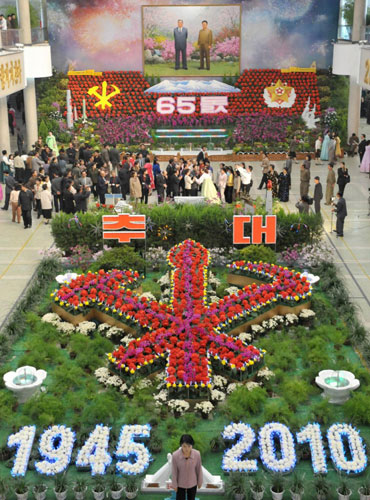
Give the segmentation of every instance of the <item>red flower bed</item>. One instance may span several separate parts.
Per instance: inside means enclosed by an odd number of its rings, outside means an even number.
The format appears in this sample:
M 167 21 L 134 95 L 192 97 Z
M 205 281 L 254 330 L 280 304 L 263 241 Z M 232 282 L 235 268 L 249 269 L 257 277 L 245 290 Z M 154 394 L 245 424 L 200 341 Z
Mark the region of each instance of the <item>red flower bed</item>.
M 142 337 L 131 341 L 127 347 L 121 346 L 108 356 L 111 362 L 125 374 L 133 374 L 142 367 L 162 358 L 167 357 L 166 378 L 168 386 L 204 387 L 212 382 L 211 358 L 228 368 L 235 377 L 263 359 L 263 352 L 221 332 L 225 328 L 245 323 L 250 315 L 259 315 L 274 302 L 281 300 L 289 303 L 306 299 L 312 291 L 305 278 L 284 268 L 264 263 L 256 264 L 236 261 L 233 268 L 238 272 L 248 272 L 265 278 L 270 282 L 259 286 L 255 284 L 242 288 L 237 294 L 226 296 L 217 303 L 207 304 L 207 270 L 209 263 L 209 253 L 202 245 L 191 240 L 186 240 L 171 249 L 168 255 L 168 261 L 172 268 L 171 279 L 172 297 L 171 306 L 139 297 L 122 285 L 124 281 L 131 282 L 137 278 L 136 273 L 114 271 L 110 273 L 103 273 L 82 275 L 68 285 L 61 287 L 54 298 L 63 307 L 78 309 L 86 306 L 98 308 L 128 323 L 138 325 L 145 332 Z
M 229 114 L 234 115 L 257 113 L 268 113 L 274 115 L 300 115 L 303 111 L 309 96 L 311 101 L 311 107 L 316 103 L 316 112 L 320 113 L 319 97 L 316 74 L 312 72 L 298 72 L 284 73 L 276 69 L 263 69 L 261 70 L 245 70 L 234 85 L 242 91 L 238 93 L 224 93 L 211 95 L 227 95 L 229 101 L 228 110 Z M 124 115 L 131 115 L 151 113 L 156 112 L 156 102 L 159 97 L 175 95 L 170 93 L 148 94 L 144 92 L 150 86 L 141 73 L 134 71 L 126 72 L 104 72 L 100 75 L 69 75 L 69 86 L 72 96 L 72 105 L 77 107 L 78 117 L 82 117 L 82 102 L 85 97 L 87 114 L 89 118 L 104 117 L 116 117 Z M 296 99 L 291 108 L 271 108 L 266 105 L 263 95 L 265 87 L 270 87 L 272 83 L 276 83 L 279 79 L 295 89 Z M 88 95 L 88 90 L 96 85 L 98 88 L 97 92 L 101 92 L 102 81 L 106 81 L 108 85 L 107 90 L 108 94 L 113 91 L 112 85 L 117 86 L 121 92 L 110 99 L 112 107 L 107 107 L 103 110 L 95 105 L 98 101 L 96 97 Z M 193 116 L 200 116 L 200 96 L 210 94 L 200 93 L 187 94 L 196 96 L 196 110 Z

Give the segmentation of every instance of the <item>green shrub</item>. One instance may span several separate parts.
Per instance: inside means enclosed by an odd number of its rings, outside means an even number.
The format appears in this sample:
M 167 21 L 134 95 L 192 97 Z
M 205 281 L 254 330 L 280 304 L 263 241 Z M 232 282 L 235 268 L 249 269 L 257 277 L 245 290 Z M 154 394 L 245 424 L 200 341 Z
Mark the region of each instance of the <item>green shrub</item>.
M 269 263 L 276 264 L 277 258 L 275 251 L 270 248 L 263 245 L 251 245 L 244 248 L 239 251 L 239 258 L 242 260 L 255 262 L 260 262 L 260 261 Z
M 58 423 L 63 423 L 63 421 L 66 416 L 66 408 L 63 406 L 62 399 L 46 393 L 35 396 L 25 403 L 23 409 L 24 414 L 32 419 L 33 423 L 42 427 L 46 427 Z
M 226 411 L 232 420 L 236 421 L 241 420 L 249 415 L 254 415 L 260 412 L 267 398 L 266 390 L 258 387 L 250 391 L 245 387 L 238 387 L 228 398 L 226 404 Z
M 97 259 L 90 267 L 90 270 L 97 271 L 100 269 L 107 271 L 114 269 L 126 270 L 130 269 L 139 271 L 143 271 L 145 267 L 145 261 L 132 247 L 124 245 L 124 246 L 114 248 L 104 252 L 102 256 Z
M 315 421 L 321 424 L 328 425 L 335 421 L 336 415 L 336 410 L 333 405 L 329 403 L 327 399 L 323 399 L 322 401 L 317 402 L 313 404 L 310 417 L 312 421 Z
M 281 387 L 281 393 L 286 401 L 294 411 L 300 403 L 302 403 L 308 399 L 311 389 L 308 383 L 295 376 L 294 378 L 289 378 L 285 380 Z
M 168 249 L 187 238 L 193 239 L 200 242 L 208 248 L 232 248 L 232 232 L 229 225 L 232 221 L 234 213 L 233 205 L 225 208 L 218 205 L 210 205 L 198 206 L 185 204 L 172 206 L 165 204 L 157 206 L 140 205 L 137 211 L 150 218 L 150 226 L 147 231 L 146 243 L 148 247 L 159 246 Z M 60 213 L 53 218 L 52 225 L 52 233 L 56 244 L 58 248 L 68 253 L 77 242 L 81 245 L 86 245 L 93 251 L 101 250 L 103 245 L 102 234 L 102 215 L 110 213 L 107 209 L 97 211 L 78 214 L 80 224 L 72 223 L 68 214 Z M 291 213 L 287 214 L 281 209 L 277 214 L 278 233 L 276 249 L 280 251 L 294 244 L 310 243 L 319 239 L 322 231 L 322 220 L 320 215 Z M 291 226 L 300 222 L 302 227 L 308 228 L 297 232 L 291 230 Z M 137 242 L 127 246 L 133 246 L 137 248 L 143 248 L 145 243 Z M 167 225 L 170 230 L 164 239 L 162 228 Z M 113 247 L 120 246 L 118 242 L 111 240 L 108 244 Z M 246 236 L 250 235 L 251 226 L 246 224 Z M 257 209 L 257 213 L 264 213 L 264 207 Z
M 101 393 L 96 394 L 90 404 L 85 407 L 82 413 L 81 420 L 84 424 L 88 424 L 92 425 L 97 422 L 101 422 L 106 424 L 111 422 L 118 418 L 120 413 L 118 403 L 119 399 L 114 391 Z
M 353 394 L 351 398 L 343 406 L 343 411 L 347 421 L 353 424 L 358 425 L 370 425 L 370 390 L 365 392 L 357 392 Z
M 273 421 L 279 422 L 289 426 L 293 423 L 294 419 L 294 414 L 285 401 L 279 398 L 280 399 L 269 399 L 266 403 L 264 407 L 264 417 L 266 422 Z

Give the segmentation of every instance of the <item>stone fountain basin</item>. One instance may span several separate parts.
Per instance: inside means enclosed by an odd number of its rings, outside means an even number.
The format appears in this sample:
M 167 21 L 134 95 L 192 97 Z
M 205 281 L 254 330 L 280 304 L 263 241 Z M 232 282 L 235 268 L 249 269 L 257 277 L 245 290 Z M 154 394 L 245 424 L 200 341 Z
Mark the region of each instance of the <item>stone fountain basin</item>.
M 19 403 L 24 403 L 38 390 L 47 376 L 47 372 L 44 370 L 38 370 L 34 367 L 30 366 L 23 366 L 14 371 L 7 372 L 3 377 L 5 385 L 10 391 L 12 391 L 17 398 Z M 20 383 L 25 374 L 29 380 L 29 383 L 25 384 Z
M 323 397 L 327 398 L 331 404 L 342 404 L 349 399 L 351 391 L 356 390 L 360 385 L 360 383 L 353 373 L 339 369 L 339 378 L 338 376 L 338 372 L 333 370 L 324 370 L 319 372 L 319 373 L 315 380 L 316 384 L 323 390 Z M 335 382 L 339 379 L 339 384 L 335 386 Z

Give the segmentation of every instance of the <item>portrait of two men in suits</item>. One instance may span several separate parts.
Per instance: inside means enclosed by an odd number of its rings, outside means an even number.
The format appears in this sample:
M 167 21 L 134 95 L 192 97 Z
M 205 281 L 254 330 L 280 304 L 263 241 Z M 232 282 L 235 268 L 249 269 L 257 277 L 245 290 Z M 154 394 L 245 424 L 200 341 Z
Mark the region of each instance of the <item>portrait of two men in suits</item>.
M 187 70 L 187 47 L 188 31 L 184 24 L 183 18 L 177 21 L 178 25 L 174 30 L 175 52 L 175 70 L 180 70 L 180 58 L 181 56 L 182 69 Z M 207 20 L 202 20 L 202 28 L 199 32 L 198 39 L 198 43 L 200 54 L 200 65 L 198 69 L 203 69 L 210 70 L 210 52 L 212 47 L 213 39 L 212 29 L 209 29 Z M 204 64 L 206 61 L 206 68 Z

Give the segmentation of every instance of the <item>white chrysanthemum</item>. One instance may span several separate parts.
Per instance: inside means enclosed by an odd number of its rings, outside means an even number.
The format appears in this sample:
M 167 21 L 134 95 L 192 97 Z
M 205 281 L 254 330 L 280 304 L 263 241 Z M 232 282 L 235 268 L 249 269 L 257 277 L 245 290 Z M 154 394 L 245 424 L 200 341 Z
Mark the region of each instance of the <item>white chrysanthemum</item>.
M 100 333 L 104 332 L 109 329 L 112 328 L 110 327 L 112 326 L 107 323 L 103 323 L 99 325 L 98 330 Z
M 248 344 L 252 341 L 252 334 L 244 332 L 243 332 L 238 335 L 238 336 L 241 341 Z
M 299 317 L 299 318 L 306 319 L 312 318 L 316 316 L 315 312 L 312 310 L 308 309 L 304 309 L 300 312 Z
M 258 387 L 262 384 L 252 381 L 245 383 L 245 387 L 250 391 L 251 391 L 256 388 Z
M 224 400 L 226 396 L 224 392 L 220 392 L 222 391 L 216 389 L 212 389 L 210 392 L 211 399 L 215 401 L 222 401 Z
M 197 411 L 207 414 L 211 413 L 214 408 L 214 406 L 211 402 L 207 401 L 205 401 L 203 402 L 197 403 L 194 408 L 196 412 Z
M 106 385 L 109 386 L 120 387 L 122 384 L 123 383 L 121 378 L 119 376 L 115 375 L 108 377 L 105 382 Z
M 75 328 L 71 323 L 65 322 L 60 322 L 55 325 L 58 331 L 64 334 L 70 334 L 75 332 Z
M 41 321 L 55 325 L 59 324 L 61 321 L 61 319 L 58 314 L 54 313 L 46 313 L 41 319 Z
M 264 379 L 268 380 L 271 378 L 275 377 L 275 373 L 265 366 L 260 370 L 258 371 L 257 376 Z
M 226 387 L 228 383 L 227 379 L 224 377 L 220 375 L 215 375 L 212 380 L 214 387 L 220 388 L 222 389 Z
M 83 334 L 83 335 L 87 335 L 92 332 L 96 330 L 96 325 L 94 322 L 86 321 L 82 321 L 76 328 L 76 332 Z

